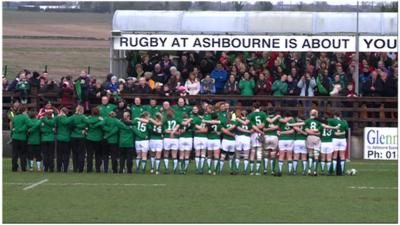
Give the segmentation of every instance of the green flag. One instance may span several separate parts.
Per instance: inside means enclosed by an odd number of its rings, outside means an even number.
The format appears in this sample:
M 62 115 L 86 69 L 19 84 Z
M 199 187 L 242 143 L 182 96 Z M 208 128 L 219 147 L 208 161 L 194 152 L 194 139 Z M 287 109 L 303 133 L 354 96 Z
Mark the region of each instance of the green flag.
M 74 85 L 75 87 L 76 94 L 80 102 L 82 100 L 82 96 L 81 83 L 81 79 L 80 79 L 76 81 Z

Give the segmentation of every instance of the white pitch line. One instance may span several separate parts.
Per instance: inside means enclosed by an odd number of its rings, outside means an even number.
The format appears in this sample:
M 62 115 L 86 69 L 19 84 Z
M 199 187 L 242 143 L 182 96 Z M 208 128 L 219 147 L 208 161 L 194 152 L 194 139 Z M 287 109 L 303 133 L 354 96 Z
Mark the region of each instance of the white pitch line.
M 51 186 L 137 186 L 150 187 L 165 186 L 168 184 L 150 184 L 132 183 L 47 183 L 42 185 Z M 25 183 L 9 182 L 5 182 L 2 184 L 7 185 L 31 185 L 25 188 L 31 188 L 35 187 L 33 185 L 37 186 L 38 185 L 43 183 L 46 182 L 47 181 L 41 181 L 42 183 L 33 183 L 35 184 L 29 183 Z
M 349 186 L 348 188 L 352 189 L 365 190 L 396 190 L 399 188 L 397 187 L 378 187 L 362 186 Z
M 48 179 L 43 179 L 45 180 L 42 180 L 38 182 L 34 183 L 31 185 L 24 188 L 23 190 L 28 190 L 33 188 L 48 181 Z

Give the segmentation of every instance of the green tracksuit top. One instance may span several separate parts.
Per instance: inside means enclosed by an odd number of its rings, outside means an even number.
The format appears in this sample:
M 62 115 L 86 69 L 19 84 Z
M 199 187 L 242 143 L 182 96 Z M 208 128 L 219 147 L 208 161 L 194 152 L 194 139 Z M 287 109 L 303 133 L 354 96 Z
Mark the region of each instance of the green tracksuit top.
M 102 120 L 100 120 L 98 116 L 89 116 L 89 117 L 86 121 L 88 129 L 87 134 L 87 140 L 92 141 L 99 142 L 103 140 L 103 130 L 102 128 L 104 124 L 104 119 Z
M 44 142 L 51 142 L 55 140 L 55 130 L 56 118 L 52 117 L 54 118 L 43 117 L 41 120 L 41 141 Z
M 68 142 L 70 141 L 71 133 L 71 127 L 70 125 L 71 121 L 71 117 L 69 117 L 65 115 L 61 116 L 56 117 L 57 133 L 57 140 L 60 141 L 64 142 Z
M 41 142 L 40 129 L 41 125 L 41 121 L 35 118 L 29 120 L 28 131 L 29 135 L 28 136 L 28 144 L 31 145 L 39 145 Z
M 106 140 L 108 144 L 117 144 L 118 142 L 118 133 L 119 129 L 118 126 L 119 120 L 116 118 L 111 118 L 109 117 L 105 119 L 105 122 L 103 126 L 104 139 Z
M 119 147 L 122 148 L 133 148 L 134 146 L 134 129 L 135 129 L 131 123 L 129 123 L 118 121 L 119 135 Z
M 71 124 L 73 128 L 71 134 L 71 138 L 81 138 L 81 139 L 85 138 L 83 131 L 86 127 L 86 116 L 82 114 L 75 114 L 71 116 Z
M 109 113 L 118 107 L 115 106 L 117 105 L 111 104 L 104 105 L 102 104 L 100 105 L 98 105 L 97 108 L 98 108 L 100 112 L 100 116 L 104 118 L 105 118 L 109 117 Z
M 26 130 L 27 132 L 28 127 L 29 119 L 27 115 L 23 114 L 19 114 L 15 116 L 14 115 L 12 122 L 12 126 L 13 128 L 11 132 L 11 136 L 12 140 L 26 141 L 27 139 Z

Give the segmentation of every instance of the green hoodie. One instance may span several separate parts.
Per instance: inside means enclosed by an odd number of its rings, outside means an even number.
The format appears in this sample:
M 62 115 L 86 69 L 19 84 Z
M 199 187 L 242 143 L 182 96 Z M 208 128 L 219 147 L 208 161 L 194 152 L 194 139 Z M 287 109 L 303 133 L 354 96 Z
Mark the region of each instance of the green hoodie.
M 255 81 L 253 79 L 247 80 L 244 79 L 239 82 L 239 87 L 241 91 L 241 95 L 244 96 L 252 96 L 254 95 Z
M 88 129 L 87 136 L 87 140 L 98 142 L 100 142 L 103 138 L 103 132 L 102 127 L 104 124 L 104 119 L 100 120 L 98 116 L 89 116 L 89 117 L 86 122 L 87 124 Z
M 117 144 L 118 142 L 118 132 L 119 130 L 118 125 L 119 121 L 117 118 L 113 118 L 107 117 L 105 120 L 104 126 L 103 127 L 104 135 L 104 139 L 106 139 L 108 144 Z
M 118 120 L 119 136 L 119 147 L 122 148 L 133 148 L 134 146 L 134 129 L 135 129 L 132 124 L 127 124 L 123 122 L 119 121 Z
M 35 118 L 31 118 L 33 119 L 30 119 L 28 127 L 29 128 L 28 130 L 29 134 L 28 139 L 28 144 L 31 145 L 39 145 L 41 140 L 40 133 L 41 121 Z
M 43 117 L 41 120 L 42 124 L 41 129 L 41 141 L 44 142 L 51 142 L 55 140 L 55 129 L 56 119 L 54 118 Z
M 12 126 L 13 128 L 11 132 L 11 136 L 12 140 L 16 140 L 25 141 L 27 140 L 27 137 L 26 132 L 28 128 L 29 119 L 27 115 L 23 114 L 19 114 L 15 116 L 14 117 L 12 121 Z
M 65 115 L 61 116 L 56 117 L 57 133 L 57 140 L 59 141 L 68 142 L 70 141 L 71 131 L 70 125 L 71 121 L 71 117 L 69 117 Z
M 85 138 L 83 131 L 86 127 L 86 121 L 87 119 L 85 115 L 81 114 L 75 114 L 70 117 L 72 127 L 73 127 L 71 135 L 71 138 Z

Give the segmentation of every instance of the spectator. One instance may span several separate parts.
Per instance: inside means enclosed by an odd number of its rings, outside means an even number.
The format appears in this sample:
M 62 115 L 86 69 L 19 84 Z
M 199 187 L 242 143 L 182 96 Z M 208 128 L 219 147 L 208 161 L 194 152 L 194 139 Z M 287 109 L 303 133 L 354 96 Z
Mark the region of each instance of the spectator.
M 211 77 L 215 80 L 216 92 L 218 94 L 224 93 L 223 92 L 225 83 L 228 77 L 227 76 L 227 72 L 223 67 L 221 63 L 217 63 L 215 68 L 211 73 Z
M 151 89 L 147 83 L 146 82 L 145 78 L 143 77 L 142 76 L 139 80 L 139 83 L 135 89 L 135 92 L 133 93 L 145 94 L 149 94 L 151 93 Z
M 152 76 L 155 82 L 159 82 L 163 84 L 166 84 L 168 80 L 169 77 L 162 71 L 160 64 L 155 64 L 153 74 L 153 76 Z
M 300 96 L 314 96 L 314 88 L 316 87 L 316 83 L 315 78 L 310 76 L 310 73 L 306 72 L 306 74 L 302 76 L 297 85 L 301 90 Z
M 330 92 L 330 96 L 339 96 L 340 94 L 344 89 L 344 84 L 342 80 L 340 80 L 340 75 L 338 74 L 336 74 L 334 78 L 334 82 L 332 91 Z
M 122 119 L 123 117 L 123 113 L 130 110 L 127 109 L 127 107 L 126 103 L 124 99 L 120 99 L 118 102 L 117 107 L 115 110 L 116 114 L 116 116 L 118 119 Z
M 44 117 L 46 113 L 51 111 L 52 112 L 51 117 L 57 116 L 59 114 L 59 110 L 54 106 L 52 105 L 50 101 L 46 103 L 39 111 L 36 117 L 38 119 L 40 119 Z
M 78 104 L 83 104 L 85 110 L 88 111 L 89 111 L 89 103 L 90 83 L 90 79 L 88 76 L 86 71 L 82 70 L 79 78 L 75 80 L 75 84 L 74 82 L 76 94 L 78 98 Z
M 329 94 L 332 89 L 332 83 L 328 75 L 328 71 L 327 69 L 323 69 L 319 75 L 318 73 L 316 84 L 317 82 L 317 94 L 320 96 L 329 96 Z
M 362 68 L 362 72 L 359 75 L 359 88 L 362 95 L 365 95 L 364 90 L 366 90 L 366 84 L 371 80 L 371 76 L 369 70 L 369 66 L 367 65 Z
M 250 78 L 250 76 L 249 72 L 245 72 L 244 75 L 244 79 L 242 79 L 239 83 L 239 87 L 241 91 L 241 95 L 244 96 L 253 96 L 254 94 L 255 83 L 254 79 Z
M 297 86 L 297 81 L 295 80 L 294 79 L 292 75 L 288 75 L 287 78 L 287 82 L 286 80 L 287 86 L 287 95 L 293 96 L 298 95 L 299 95 L 299 91 L 297 90 L 299 90 Z
M 235 95 L 239 94 L 240 92 L 239 85 L 236 79 L 235 75 L 230 75 L 228 80 L 225 84 L 224 89 L 224 94 Z
M 371 73 L 371 77 L 372 79 L 367 82 L 365 86 L 365 90 L 363 91 L 365 94 L 365 96 L 382 96 L 383 88 L 384 88 L 384 84 L 378 74 L 376 70 Z
M 2 78 L 2 89 L 3 91 L 8 89 L 8 84 L 9 86 L 8 82 L 7 78 L 5 78 L 7 77 L 3 75 Z
M 151 62 L 148 54 L 146 54 L 142 56 L 142 63 L 141 63 L 143 71 L 146 72 L 152 72 L 154 67 L 153 66 L 152 62 Z
M 38 72 L 34 71 L 32 74 L 32 76 L 29 80 L 29 82 L 32 88 L 33 87 L 38 88 L 40 85 L 40 74 Z
M 200 83 L 193 72 L 191 72 L 189 76 L 189 77 L 185 83 L 186 90 L 189 95 L 197 95 L 200 91 Z
M 136 78 L 132 77 L 128 77 L 126 81 L 126 85 L 125 83 L 124 88 L 122 92 L 123 93 L 134 93 L 135 85 Z
M 198 80 L 200 80 L 204 77 L 203 76 L 199 71 L 198 67 L 194 67 L 192 71 L 192 72 Z
M 272 86 L 272 90 L 273 96 L 283 96 L 287 94 L 288 88 L 288 84 L 286 83 L 287 77 L 287 75 L 283 74 L 280 78 L 280 79 L 275 81 Z
M 144 77 L 146 81 L 146 82 L 152 90 L 153 88 L 154 90 L 155 82 L 152 78 L 152 73 L 150 72 L 146 72 L 144 73 Z
M 111 79 L 114 75 L 112 73 L 108 73 L 110 74 L 107 74 L 106 79 L 103 83 L 102 85 L 103 89 L 107 89 L 107 88 L 110 84 L 111 83 Z
M 165 93 L 169 94 L 173 94 L 177 92 L 177 89 L 180 85 L 181 87 L 180 73 L 181 72 L 177 71 L 175 67 L 171 67 L 171 76 L 169 80 L 165 86 L 164 85 L 164 89 Z
M 170 68 L 174 66 L 174 65 L 170 59 L 168 54 L 164 54 L 163 57 L 163 59 L 160 64 L 162 71 L 166 76 L 166 80 L 168 80 L 171 74 Z
M 351 83 L 349 84 L 348 84 L 346 89 L 345 90 L 344 92 L 343 90 L 343 96 L 350 97 L 357 97 L 357 95 L 354 90 L 354 87 L 352 83 Z M 351 104 L 348 106 L 351 107 Z
M 163 84 L 158 82 L 156 82 L 155 85 L 154 90 L 153 88 L 152 93 L 157 95 L 164 96 L 165 94 L 163 90 Z
M 397 94 L 396 90 L 397 90 L 395 86 L 395 82 L 393 78 L 389 77 L 387 73 L 386 72 L 382 72 L 381 75 L 381 79 L 383 83 L 383 87 L 382 94 L 383 97 L 393 97 L 397 96 Z
M 141 78 L 144 74 L 145 70 L 144 72 L 143 68 L 141 64 L 136 64 L 134 74 L 133 72 L 133 77 L 136 77 L 137 79 Z
M 189 73 L 193 70 L 193 66 L 192 62 L 188 60 L 188 56 L 186 54 L 182 54 L 181 59 L 179 63 L 177 68 L 181 73 L 182 80 L 185 81 L 188 79 L 189 75 Z
M 20 93 L 20 100 L 22 104 L 27 104 L 28 100 L 28 98 L 30 90 L 30 85 L 28 81 L 27 80 L 25 73 L 21 73 L 23 74 L 20 74 L 19 80 L 16 86 L 16 90 Z
M 105 89 L 108 95 L 113 94 L 118 94 L 119 87 L 119 83 L 117 82 L 117 78 L 118 77 L 114 76 L 111 78 L 111 82 L 107 85 Z
M 206 74 L 205 78 L 201 80 L 201 91 L 200 89 L 201 94 L 214 94 L 216 93 L 215 82 L 213 78 L 212 79 L 210 74 Z
M 94 84 L 91 85 L 90 90 L 90 97 L 93 98 L 102 98 L 100 97 L 107 94 L 107 93 L 103 88 L 100 82 L 101 81 L 96 81 L 95 79 L 93 80 Z M 117 87 L 118 89 L 118 86 Z
M 271 95 L 272 91 L 272 83 L 271 81 L 266 79 L 265 75 L 262 72 L 261 74 L 260 72 L 259 77 L 256 83 L 255 92 L 258 95 Z
M 68 109 L 72 109 L 74 102 L 74 98 L 73 94 L 74 92 L 72 78 L 71 76 L 67 76 L 64 80 L 63 78 L 62 81 L 60 93 L 61 97 L 61 102 L 62 106 L 68 108 Z
M 9 84 L 7 91 L 15 91 L 16 89 L 17 84 L 20 80 L 20 77 L 22 74 L 25 75 L 25 71 L 20 71 L 17 75 L 15 79 Z

